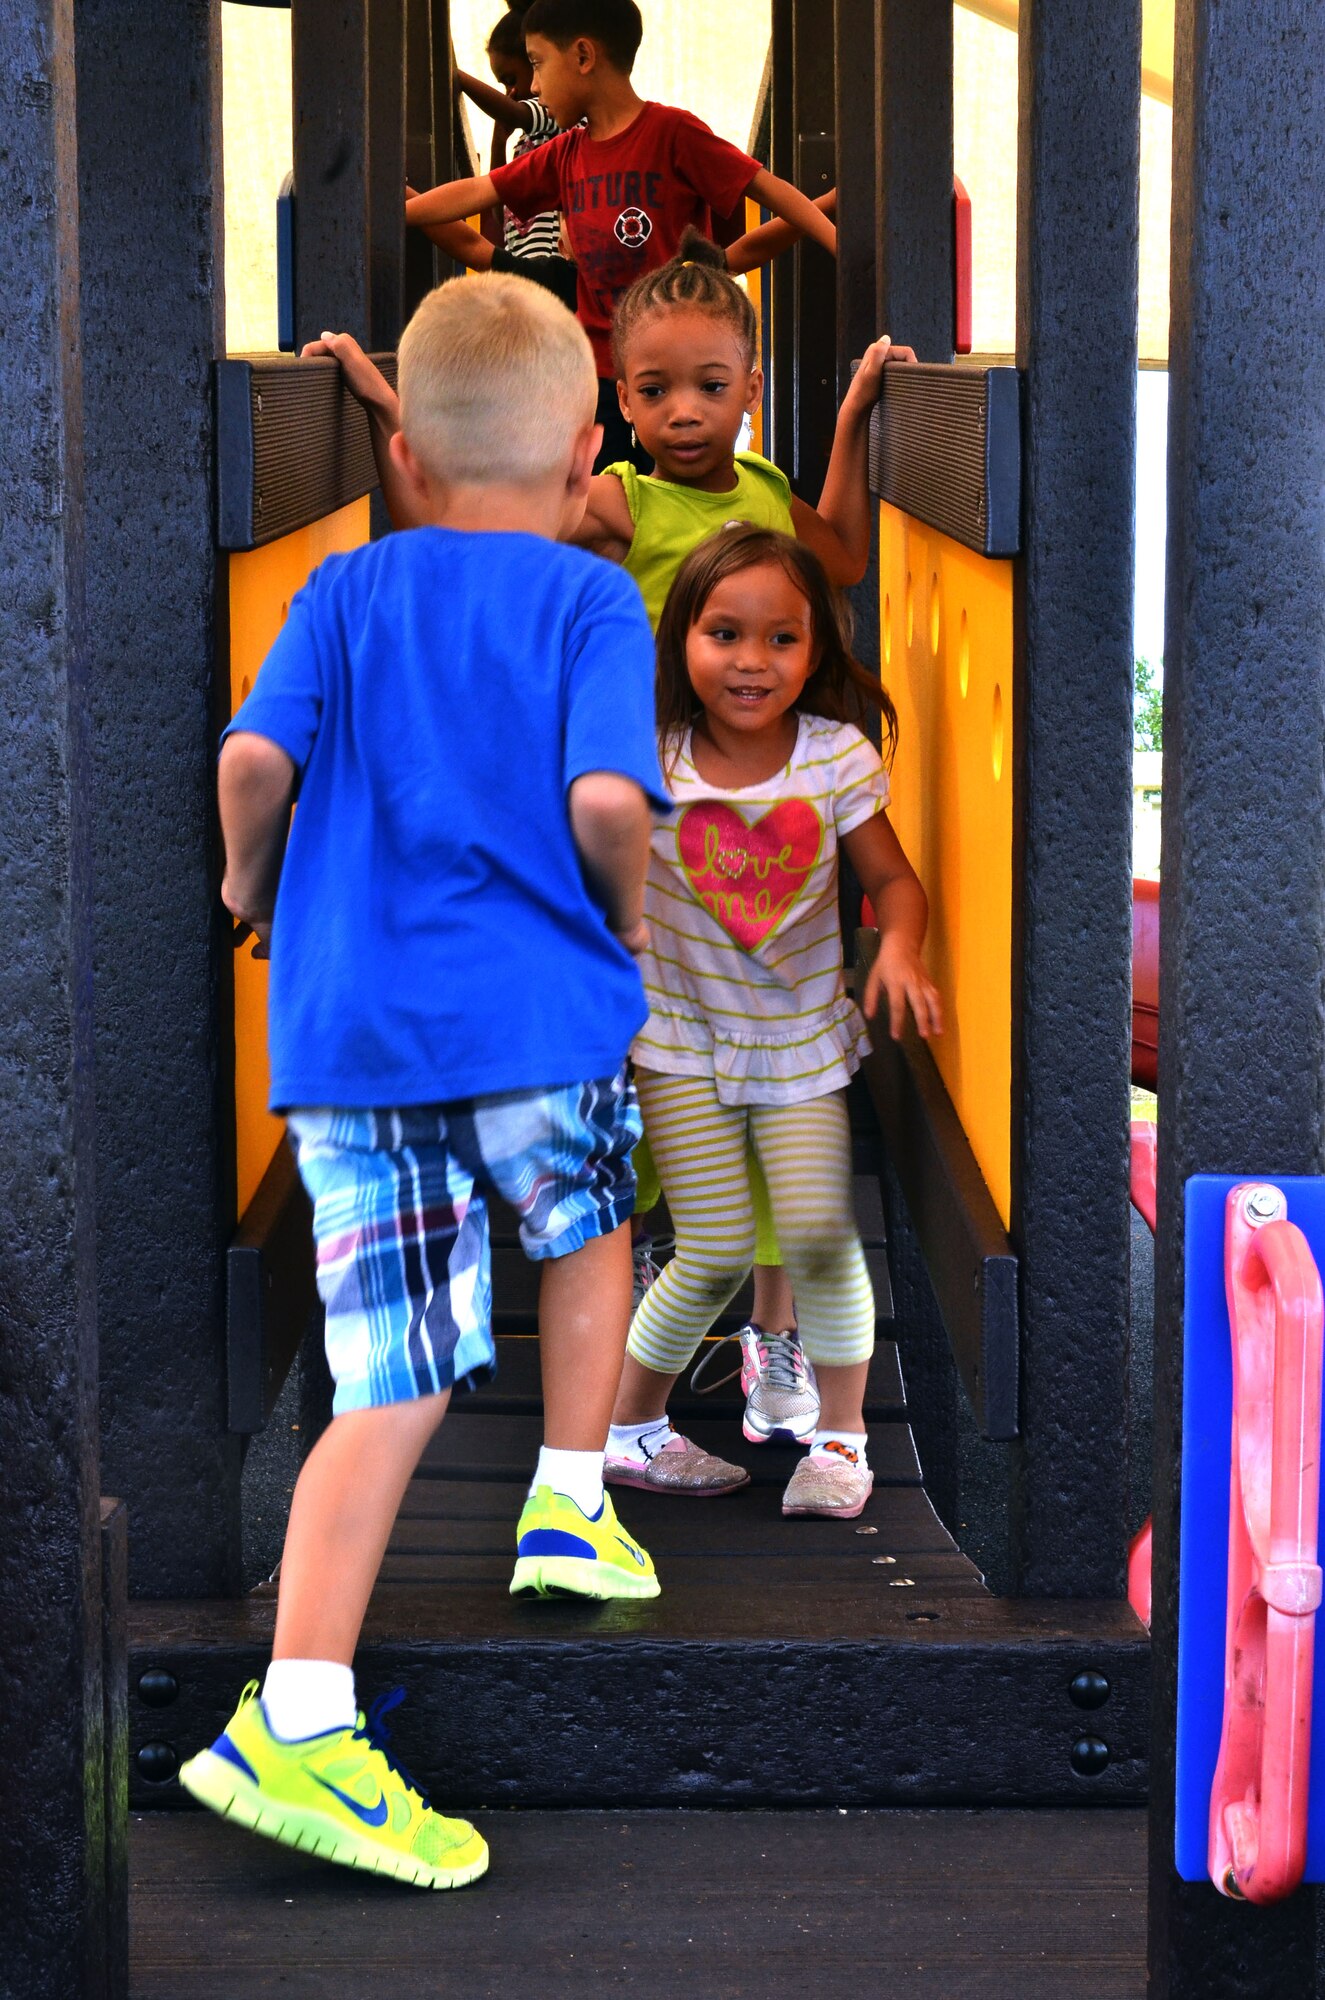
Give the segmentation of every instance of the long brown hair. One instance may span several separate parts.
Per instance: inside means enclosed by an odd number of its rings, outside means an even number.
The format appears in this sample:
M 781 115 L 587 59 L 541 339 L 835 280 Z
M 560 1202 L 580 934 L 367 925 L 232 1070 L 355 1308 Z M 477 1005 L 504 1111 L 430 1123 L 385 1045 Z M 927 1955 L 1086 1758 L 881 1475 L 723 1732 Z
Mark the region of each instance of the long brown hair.
M 686 732 L 703 712 L 686 666 L 686 640 L 716 586 L 736 573 L 776 562 L 808 602 L 816 664 L 793 705 L 797 711 L 862 726 L 873 707 L 881 713 L 887 763 L 891 764 L 898 738 L 897 714 L 884 686 L 853 657 L 851 611 L 842 593 L 831 585 L 816 554 L 790 535 L 743 523 L 720 530 L 695 547 L 680 566 L 670 588 L 657 631 L 656 706 L 658 732 L 669 771 Z

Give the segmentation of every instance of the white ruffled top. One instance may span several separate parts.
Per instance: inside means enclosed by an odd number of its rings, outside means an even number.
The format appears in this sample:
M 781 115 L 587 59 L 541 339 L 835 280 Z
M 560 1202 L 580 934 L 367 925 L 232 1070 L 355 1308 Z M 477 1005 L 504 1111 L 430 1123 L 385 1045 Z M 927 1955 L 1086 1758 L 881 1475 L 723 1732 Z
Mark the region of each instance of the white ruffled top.
M 688 731 L 668 780 L 675 806 L 653 833 L 645 906 L 652 941 L 639 960 L 651 1012 L 631 1051 L 638 1067 L 667 1074 L 712 1076 L 724 1104 L 772 1104 L 805 1101 L 844 1087 L 869 1049 L 868 1031 L 844 984 L 837 894 L 839 840 L 887 806 L 890 784 L 878 753 L 856 727 L 802 713 L 792 755 L 779 773 L 755 786 L 726 791 L 705 783 L 694 764 Z

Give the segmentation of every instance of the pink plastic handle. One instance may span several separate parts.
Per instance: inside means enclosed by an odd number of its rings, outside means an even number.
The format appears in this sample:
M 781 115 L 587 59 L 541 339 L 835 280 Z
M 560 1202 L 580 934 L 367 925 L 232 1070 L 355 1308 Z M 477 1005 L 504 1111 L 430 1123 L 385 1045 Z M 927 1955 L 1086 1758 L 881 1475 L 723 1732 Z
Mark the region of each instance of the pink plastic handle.
M 1287 1199 L 1271 1184 L 1244 1183 L 1230 1191 L 1226 1205 L 1225 1276 L 1232 1341 L 1233 1406 L 1224 1718 L 1210 1811 L 1209 1870 L 1222 1893 L 1264 1904 L 1284 1898 L 1300 1883 L 1306 1860 L 1315 1614 L 1322 1597 L 1317 1545 L 1323 1308 L 1320 1275 L 1304 1235 L 1287 1217 Z

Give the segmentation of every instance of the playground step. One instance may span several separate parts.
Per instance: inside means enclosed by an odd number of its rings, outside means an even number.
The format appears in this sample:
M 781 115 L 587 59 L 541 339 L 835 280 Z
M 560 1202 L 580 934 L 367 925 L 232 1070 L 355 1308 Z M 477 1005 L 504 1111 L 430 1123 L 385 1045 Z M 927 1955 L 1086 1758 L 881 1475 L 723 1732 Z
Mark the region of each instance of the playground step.
M 342 1999 L 388 1988 L 474 2000 L 523 1991 L 545 2000 L 677 1990 L 704 2000 L 799 2000 L 816 1988 L 928 2000 L 1139 2000 L 1145 1985 L 1146 1825 L 1142 1812 L 828 1812 L 504 1812 L 479 1818 L 493 1855 L 482 1886 L 438 1898 L 353 1874 L 258 1840 L 208 1816 L 149 1814 L 131 1823 L 133 2000 Z

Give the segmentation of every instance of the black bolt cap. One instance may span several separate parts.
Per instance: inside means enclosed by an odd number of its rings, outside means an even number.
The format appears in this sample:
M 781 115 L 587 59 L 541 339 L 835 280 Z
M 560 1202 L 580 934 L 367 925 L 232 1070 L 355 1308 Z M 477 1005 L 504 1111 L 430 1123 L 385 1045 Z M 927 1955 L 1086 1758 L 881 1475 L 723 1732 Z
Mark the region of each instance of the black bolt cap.
M 1109 1764 L 1110 1754 L 1108 1746 L 1100 1738 L 1087 1736 L 1079 1739 L 1073 1744 L 1070 1756 L 1071 1766 L 1076 1773 L 1084 1777 L 1091 1777 L 1101 1774 Z
M 1069 1694 L 1073 1703 L 1081 1709 L 1092 1710 L 1099 1708 L 1107 1702 L 1111 1691 L 1109 1682 L 1103 1674 L 1094 1670 L 1086 1670 L 1077 1674 L 1070 1683 Z
M 154 1707 L 163 1707 L 173 1702 L 178 1697 L 179 1687 L 176 1678 L 168 1671 L 151 1669 L 144 1672 L 139 1678 L 137 1685 L 138 1695 L 145 1704 Z
M 165 1784 L 172 1780 L 177 1773 L 179 1761 L 175 1751 L 170 1744 L 163 1742 L 149 1742 L 140 1747 L 136 1760 L 140 1775 L 149 1782 L 156 1784 Z

